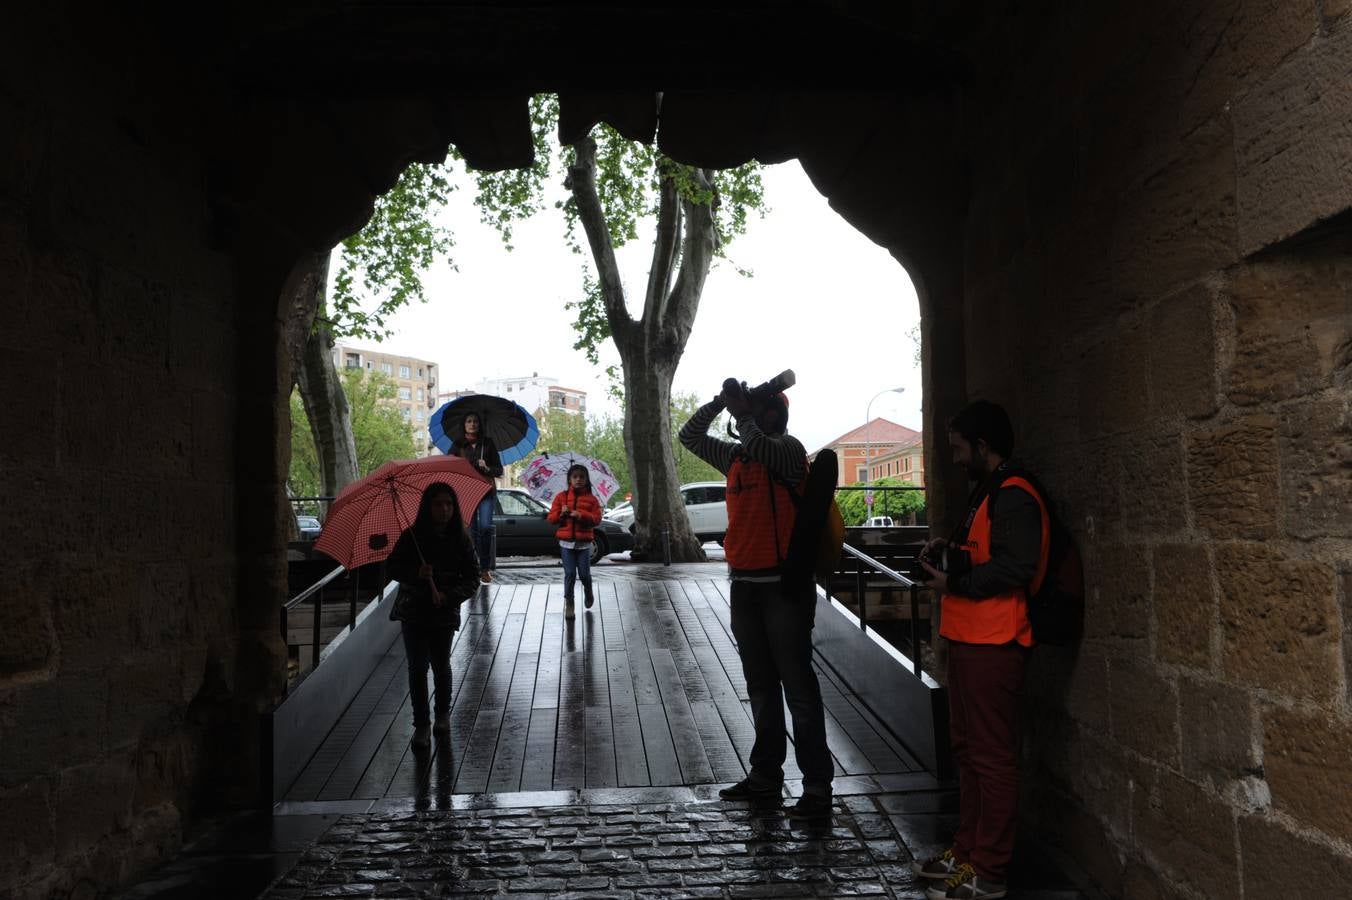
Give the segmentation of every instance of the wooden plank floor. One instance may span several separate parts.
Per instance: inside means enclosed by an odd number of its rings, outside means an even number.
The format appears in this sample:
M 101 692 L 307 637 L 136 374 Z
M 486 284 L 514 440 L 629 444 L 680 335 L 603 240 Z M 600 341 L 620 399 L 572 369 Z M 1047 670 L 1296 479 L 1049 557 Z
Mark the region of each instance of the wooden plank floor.
M 464 624 L 452 648 L 453 693 L 450 740 L 434 743 L 431 753 L 414 754 L 409 747 L 412 729 L 402 642 L 396 640 L 340 721 L 285 797 L 289 801 L 422 797 L 434 783 L 439 793 L 708 784 L 737 781 L 746 774 L 753 735 L 747 691 L 729 626 L 728 581 L 721 566 L 604 568 L 595 570 L 597 602 L 589 613 L 579 604 L 575 621 L 565 621 L 559 569 L 544 567 L 499 570 L 499 580 L 464 605 Z M 828 741 L 839 776 L 921 771 L 918 764 L 827 666 L 817 665 L 827 716 Z M 791 753 L 784 770 L 788 779 L 800 778 Z

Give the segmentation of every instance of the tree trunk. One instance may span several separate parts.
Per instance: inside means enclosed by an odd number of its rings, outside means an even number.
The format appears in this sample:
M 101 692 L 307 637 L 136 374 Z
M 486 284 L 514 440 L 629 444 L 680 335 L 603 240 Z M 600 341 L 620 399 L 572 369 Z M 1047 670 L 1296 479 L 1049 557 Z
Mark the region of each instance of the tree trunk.
M 300 262 L 288 280 L 287 289 L 292 296 L 287 304 L 286 349 L 292 363 L 292 378 L 299 390 L 315 444 L 321 477 L 321 492 L 331 497 L 359 476 L 348 402 L 331 357 L 334 340 L 323 314 L 330 254 L 324 253 Z
M 334 339 L 327 324 L 320 319 L 305 346 L 298 384 L 316 446 L 323 494 L 332 497 L 357 478 L 359 471 L 348 402 L 331 356 Z
M 663 557 L 663 530 L 668 531 L 672 561 L 703 561 L 706 557 L 690 527 L 681 498 L 671 435 L 670 392 L 672 380 L 688 339 L 711 263 L 716 239 L 711 203 L 697 204 L 680 198 L 672 175 L 660 170 L 658 225 L 642 318 L 635 322 L 629 315 L 608 229 L 595 185 L 595 143 L 589 137 L 573 145 L 575 156 L 568 181 L 595 261 L 610 331 L 620 355 L 626 393 L 624 431 L 635 496 L 636 557 L 654 559 Z M 710 172 L 696 169 L 693 176 L 707 187 L 711 182 Z
M 679 489 L 679 479 L 672 447 L 670 393 L 675 364 L 663 354 L 648 354 L 640 344 L 622 355 L 625 392 L 624 434 L 628 459 L 634 481 L 635 509 L 635 558 L 663 559 L 663 530 L 668 530 L 672 561 L 703 561 L 706 557 L 697 538 L 691 530 Z

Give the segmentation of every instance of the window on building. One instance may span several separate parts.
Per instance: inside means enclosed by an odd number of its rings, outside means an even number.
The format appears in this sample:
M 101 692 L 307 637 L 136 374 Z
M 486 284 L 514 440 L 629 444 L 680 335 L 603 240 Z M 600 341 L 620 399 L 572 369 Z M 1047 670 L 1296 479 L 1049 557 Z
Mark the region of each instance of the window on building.
M 409 379 L 411 376 L 411 367 L 407 365 L 400 365 L 400 378 L 405 379 Z
M 381 370 L 383 374 L 389 375 L 393 375 L 393 365 L 387 362 L 381 364 Z
M 345 354 L 345 368 L 361 368 L 361 363 L 359 354 L 351 353 Z
M 420 387 L 417 390 L 417 400 L 421 401 L 425 399 L 425 394 L 424 389 Z
M 425 414 L 424 410 L 420 408 L 415 408 L 415 418 L 420 421 L 425 418 Z
M 505 392 L 510 393 L 514 390 L 513 389 L 511 385 L 507 385 L 505 391 Z
M 424 377 L 424 367 L 418 367 L 418 378 L 420 379 Z
M 398 389 L 398 398 L 402 400 L 411 400 L 412 396 L 411 389 L 406 387 L 402 387 Z
M 400 410 L 401 416 L 406 420 L 411 420 L 411 411 L 409 407 L 401 407 Z
M 856 476 L 856 482 L 864 482 L 868 480 L 868 470 L 866 466 L 857 467 Z
M 365 365 L 366 370 L 371 370 L 372 368 L 372 363 L 368 360 Z

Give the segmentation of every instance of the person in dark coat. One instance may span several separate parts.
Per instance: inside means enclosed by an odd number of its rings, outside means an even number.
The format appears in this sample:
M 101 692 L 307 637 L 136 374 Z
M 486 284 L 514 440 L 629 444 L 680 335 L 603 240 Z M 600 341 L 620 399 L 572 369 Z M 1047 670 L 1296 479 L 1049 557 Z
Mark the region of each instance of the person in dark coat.
M 400 535 L 387 561 L 389 575 L 400 584 L 391 618 L 400 620 L 407 656 L 409 687 L 414 719 L 413 747 L 428 747 L 430 729 L 441 735 L 448 734 L 451 695 L 450 650 L 454 633 L 460 627 L 460 604 L 478 589 L 479 573 L 473 546 L 462 522 L 457 496 L 449 485 L 438 481 L 424 490 L 414 524 Z M 435 690 L 435 726 L 430 722 L 427 671 L 431 667 Z
M 492 487 L 479 504 L 470 520 L 470 534 L 477 552 L 481 573 L 481 581 L 486 584 L 492 581 L 491 573 L 495 568 L 493 512 L 495 505 L 495 479 L 502 476 L 503 469 L 498 450 L 493 440 L 483 433 L 483 425 L 477 413 L 468 413 L 463 422 L 464 437 L 453 442 L 449 455 L 460 456 L 469 460 L 484 477 L 490 480 Z

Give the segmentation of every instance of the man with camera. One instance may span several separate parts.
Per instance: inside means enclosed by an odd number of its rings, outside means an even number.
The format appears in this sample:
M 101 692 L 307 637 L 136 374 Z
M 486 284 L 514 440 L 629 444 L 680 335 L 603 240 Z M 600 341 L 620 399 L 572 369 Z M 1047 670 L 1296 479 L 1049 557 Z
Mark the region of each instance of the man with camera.
M 753 715 L 755 739 L 750 756 L 751 770 L 744 780 L 719 792 L 722 799 L 778 799 L 782 792 L 787 747 L 784 696 L 792 716 L 796 760 L 803 775 L 803 796 L 787 811 L 794 819 L 827 819 L 831 812 L 833 767 L 826 741 L 824 713 L 819 684 L 811 664 L 816 592 L 811 577 L 790 577 L 783 572 L 808 462 L 803 444 L 785 433 L 789 406 L 782 390 L 794 382 L 790 371 L 775 379 L 752 389 L 729 378 L 718 396 L 695 412 L 680 430 L 680 443 L 727 476 L 728 525 L 724 545 L 731 578 L 731 627 L 737 642 Z M 726 408 L 735 421 L 737 441 L 725 441 L 708 435 L 710 424 Z
M 1006 896 L 1006 875 L 1012 856 L 1016 829 L 1018 697 L 1033 636 L 1027 612 L 1027 590 L 1045 574 L 1049 542 L 1049 521 L 1044 501 L 1029 478 L 1021 476 L 1011 459 L 1014 429 L 1004 409 L 988 401 L 977 401 L 964 408 L 949 422 L 948 435 L 954 463 L 962 466 L 975 484 L 963 521 L 950 538 L 929 540 L 919 559 L 929 586 L 941 595 L 941 636 L 949 640 L 948 682 L 951 743 L 960 778 L 960 819 L 953 846 L 941 856 L 913 866 L 916 873 L 932 882 L 926 893 L 929 900 L 995 900 Z

